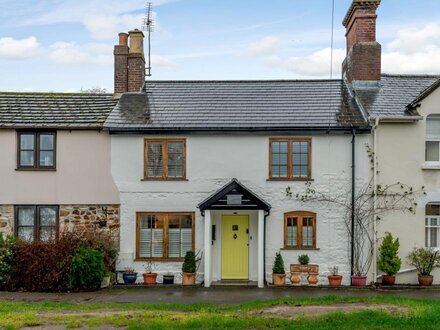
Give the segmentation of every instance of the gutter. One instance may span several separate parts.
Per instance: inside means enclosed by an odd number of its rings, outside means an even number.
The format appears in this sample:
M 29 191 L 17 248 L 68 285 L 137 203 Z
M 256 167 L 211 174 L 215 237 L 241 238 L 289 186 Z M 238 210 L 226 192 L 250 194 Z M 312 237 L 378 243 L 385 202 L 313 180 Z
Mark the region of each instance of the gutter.
M 264 285 L 267 285 L 266 276 L 266 219 L 270 214 L 270 208 L 266 215 L 265 213 L 264 220 L 264 224 L 263 243 L 263 272 L 264 276 L 263 281 Z
M 411 123 L 419 121 L 423 119 L 424 117 L 419 115 L 415 115 L 413 116 L 389 116 L 385 117 L 373 116 L 370 117 L 370 122 L 372 122 L 376 123 L 379 121 L 383 123 L 387 123 L 404 122 Z
M 373 147 L 374 151 L 373 158 L 373 192 L 374 196 L 373 203 L 373 279 L 376 283 L 377 275 L 377 216 L 376 212 L 377 204 L 377 170 L 378 156 L 377 149 L 378 151 L 377 142 L 378 138 L 377 135 L 377 131 L 380 121 L 378 117 L 375 118 L 375 124 L 372 129 L 373 133 Z

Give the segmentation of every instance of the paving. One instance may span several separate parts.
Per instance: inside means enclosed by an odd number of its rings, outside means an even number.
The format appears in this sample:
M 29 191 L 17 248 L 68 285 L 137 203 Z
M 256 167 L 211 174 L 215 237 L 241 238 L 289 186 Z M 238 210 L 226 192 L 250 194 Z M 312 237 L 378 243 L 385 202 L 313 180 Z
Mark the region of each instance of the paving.
M 0 292 L 0 301 L 15 301 L 38 302 L 46 301 L 82 303 L 180 303 L 184 304 L 202 302 L 217 304 L 231 304 L 259 300 L 265 300 L 281 298 L 305 298 L 320 297 L 332 295 L 350 297 L 371 297 L 379 295 L 421 299 L 440 299 L 440 288 L 419 289 L 421 288 L 410 288 L 377 289 L 333 288 L 288 287 L 282 288 L 268 287 L 261 289 L 250 287 L 214 287 L 210 288 L 174 286 L 170 287 L 116 287 L 95 292 L 69 293 L 41 293 L 19 292 Z

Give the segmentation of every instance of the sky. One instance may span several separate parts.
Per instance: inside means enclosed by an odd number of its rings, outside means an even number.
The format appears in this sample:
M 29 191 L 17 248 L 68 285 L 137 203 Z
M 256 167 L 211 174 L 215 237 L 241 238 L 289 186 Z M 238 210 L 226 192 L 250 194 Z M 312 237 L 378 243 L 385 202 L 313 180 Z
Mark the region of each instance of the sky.
M 152 80 L 171 79 L 182 80 L 189 79 L 218 80 L 231 79 L 317 79 L 330 77 L 330 57 L 332 0 L 153 0 L 155 27 L 152 37 Z M 113 47 L 118 41 L 118 33 L 141 27 L 146 0 L 0 0 L 0 91 L 44 91 L 73 92 L 99 86 L 113 92 Z M 382 45 L 382 71 L 388 73 L 440 73 L 440 0 L 383 0 L 378 10 L 377 39 Z M 340 78 L 340 68 L 345 55 L 345 31 L 341 23 L 352 0 L 335 0 L 333 78 Z

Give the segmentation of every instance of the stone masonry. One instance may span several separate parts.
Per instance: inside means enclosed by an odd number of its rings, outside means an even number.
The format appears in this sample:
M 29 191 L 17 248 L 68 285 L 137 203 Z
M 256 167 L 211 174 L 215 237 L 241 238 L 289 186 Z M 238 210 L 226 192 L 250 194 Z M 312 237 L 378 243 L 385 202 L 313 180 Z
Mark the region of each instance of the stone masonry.
M 0 233 L 1 233 L 5 236 L 13 233 L 14 221 L 14 209 L 13 205 L 0 205 Z

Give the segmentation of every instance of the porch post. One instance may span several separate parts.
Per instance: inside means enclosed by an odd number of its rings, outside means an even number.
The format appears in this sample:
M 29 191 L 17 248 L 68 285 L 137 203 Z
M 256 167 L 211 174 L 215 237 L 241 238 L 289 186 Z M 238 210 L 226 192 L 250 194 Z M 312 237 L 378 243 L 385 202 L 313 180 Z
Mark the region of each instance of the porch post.
M 204 286 L 206 287 L 210 287 L 211 283 L 211 248 L 212 240 L 211 242 L 212 236 L 212 227 L 211 210 L 206 210 L 205 213 L 204 226 L 205 224 L 204 237 Z
M 264 210 L 259 210 L 258 213 L 258 278 L 258 287 L 263 289 L 264 285 L 264 276 L 265 278 L 264 269 L 264 216 Z

